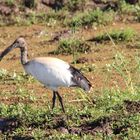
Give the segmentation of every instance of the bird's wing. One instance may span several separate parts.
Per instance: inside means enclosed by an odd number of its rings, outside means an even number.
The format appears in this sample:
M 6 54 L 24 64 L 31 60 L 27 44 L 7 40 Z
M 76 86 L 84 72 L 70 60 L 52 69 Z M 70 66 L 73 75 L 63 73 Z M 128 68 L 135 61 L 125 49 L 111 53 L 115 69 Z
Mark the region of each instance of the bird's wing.
M 72 66 L 70 66 L 69 70 L 71 71 L 72 77 L 72 81 L 76 84 L 71 85 L 74 86 L 78 86 L 85 90 L 85 91 L 89 91 L 92 85 L 91 84 L 89 80 L 77 69 Z

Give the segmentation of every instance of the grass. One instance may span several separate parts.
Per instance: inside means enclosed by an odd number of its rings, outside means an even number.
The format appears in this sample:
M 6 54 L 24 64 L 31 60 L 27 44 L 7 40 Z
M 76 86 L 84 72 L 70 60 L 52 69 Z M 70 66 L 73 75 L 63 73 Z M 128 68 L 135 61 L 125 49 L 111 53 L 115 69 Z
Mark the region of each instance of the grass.
M 84 72 L 95 72 L 97 68 L 98 67 L 94 64 L 84 64 L 81 68 L 80 70 Z
M 74 139 L 78 140 L 83 139 L 134 139 L 139 139 L 140 135 L 139 133 L 140 129 L 139 121 L 140 117 L 140 89 L 138 85 L 138 79 L 134 79 L 130 72 L 133 71 L 133 74 L 138 74 L 139 69 L 140 65 L 139 60 L 140 60 L 139 56 L 135 57 L 135 61 L 130 68 L 131 62 L 125 58 L 125 56 L 121 53 L 116 53 L 113 63 L 107 65 L 106 69 L 108 74 L 113 75 L 115 71 L 123 78 L 126 85 L 126 89 L 122 91 L 120 87 L 114 88 L 108 88 L 102 89 L 100 95 L 94 91 L 88 95 L 83 94 L 81 90 L 76 90 L 77 94 L 77 103 L 71 102 L 73 103 L 65 102 L 66 110 L 66 114 L 62 114 L 61 110 L 57 107 L 52 111 L 50 108 L 50 103 L 48 103 L 48 99 L 44 97 L 45 103 L 40 105 L 41 106 L 36 105 L 38 99 L 36 96 L 34 101 L 23 102 L 20 101 L 12 104 L 0 103 L 0 117 L 4 127 L 1 130 L 0 138 L 12 139 L 16 138 L 49 139 L 69 139 L 73 140 Z M 7 98 L 16 97 L 14 98 L 20 97 L 23 101 L 27 98 L 29 98 L 31 93 L 33 98 L 35 95 L 29 91 L 21 84 L 17 84 L 18 90 L 13 95 L 9 94 Z M 28 85 L 30 82 L 24 74 L 22 75 L 15 72 L 8 74 L 9 79 L 13 79 L 15 84 L 25 80 Z M 2 69 L 0 72 L 2 83 L 5 83 L 5 79 L 7 78 L 7 71 Z M 7 93 L 1 93 L 1 99 L 3 94 Z M 65 97 L 65 100 L 68 100 L 68 97 Z
M 22 14 L 15 17 L 15 15 L 12 15 L 8 17 L 1 16 L 0 18 L 1 24 L 0 22 L 0 26 L 14 25 L 21 26 L 27 26 L 35 24 L 44 24 L 49 26 L 53 26 L 58 23 L 63 23 L 65 19 L 68 14 L 67 10 L 63 11 L 62 10 L 57 12 L 53 11 L 48 12 L 47 14 L 44 12 L 39 12 L 41 13 L 31 10 L 33 11 L 31 11 L 25 15 L 23 12 Z
M 62 7 L 64 8 L 57 10 L 49 10 L 47 13 L 43 11 L 38 11 L 35 3 L 35 8 L 31 9 L 29 13 L 23 11 L 27 8 L 24 6 L 20 4 L 22 3 L 16 2 L 14 1 L 16 0 L 7 0 L 2 3 L 6 3 L 7 6 L 13 6 L 18 5 L 19 11 L 20 9 L 20 13 L 15 19 L 15 14 L 14 12 L 9 15 L 11 16 L 2 16 L 0 20 L 0 24 L 1 26 L 10 25 L 26 25 L 28 26 L 34 24 L 45 24 L 47 25 L 49 21 L 49 26 L 56 26 L 59 24 L 62 26 L 68 26 L 74 28 L 83 27 L 88 26 L 89 27 L 101 25 L 105 25 L 116 22 L 119 19 L 125 21 L 135 21 L 139 22 L 140 20 L 140 6 L 139 4 L 133 5 L 128 4 L 123 0 L 118 1 L 117 4 L 118 5 L 116 11 L 110 10 L 112 9 L 108 10 L 102 11 L 102 8 L 94 8 L 89 10 L 86 5 L 90 1 L 80 0 L 68 0 Z M 106 2 L 107 4 L 107 1 L 103 1 Z M 57 2 L 60 3 L 62 2 Z
M 131 93 L 126 92 L 122 94 L 115 91 L 105 91 L 103 96 L 99 97 L 94 97 L 95 102 L 94 106 L 88 103 L 80 109 L 76 110 L 76 108 L 71 104 L 67 109 L 67 119 L 63 116 L 58 115 L 61 111 L 53 112 L 49 111 L 49 109 L 40 107 L 38 108 L 30 107 L 32 106 L 20 103 L 11 105 L 0 104 L 0 111 L 1 117 L 6 118 L 14 118 L 18 125 L 12 130 L 6 131 L 2 133 L 8 138 L 15 136 L 24 137 L 32 137 L 36 139 L 49 137 L 47 138 L 52 139 L 80 139 L 81 137 L 85 139 L 88 138 L 92 139 L 95 138 L 113 138 L 117 137 L 124 138 L 138 138 L 140 133 L 136 133 L 139 131 L 139 121 L 140 117 L 139 113 L 135 113 L 131 114 L 128 110 L 126 111 L 124 100 L 133 100 L 140 99 L 139 94 L 135 94 L 135 98 Z M 102 129 L 101 124 L 105 127 L 107 122 L 110 124 L 109 128 L 112 134 L 108 135 L 109 134 L 102 134 L 104 133 Z M 91 131 L 96 132 L 94 135 L 88 131 L 88 125 L 93 124 L 91 123 L 95 124 L 95 128 L 91 129 Z M 61 128 L 65 129 L 67 133 L 61 133 Z M 82 130 L 82 125 L 85 125 L 85 129 L 87 126 L 87 130 Z M 95 130 L 99 127 L 100 135 Z M 78 135 L 78 131 L 80 132 Z M 97 128 L 96 127 L 97 124 Z
M 22 73 L 18 73 L 18 74 L 15 72 L 11 73 L 7 72 L 8 71 L 4 69 L 0 69 L 0 78 L 2 81 L 1 80 L 1 84 L 4 80 L 6 85 L 6 80 L 8 85 L 8 81 L 10 85 L 10 83 L 13 84 L 14 83 L 15 84 L 26 83 L 28 80 L 29 83 L 33 83 L 35 81 L 32 77 L 27 75 L 28 74 Z
M 41 12 L 43 13 L 38 13 L 38 14 L 35 12 L 33 11 L 29 13 L 25 16 L 25 15 L 15 17 L 17 18 L 12 17 L 12 19 L 15 25 L 21 26 L 25 26 L 26 24 L 26 26 L 39 23 L 45 23 L 43 22 L 48 21 L 48 18 L 45 13 Z
M 101 42 L 107 41 L 111 41 L 112 38 L 114 40 L 112 41 L 119 42 L 131 42 L 135 40 L 136 38 L 136 31 L 134 31 L 134 30 L 130 28 L 125 28 L 127 29 L 117 30 L 113 30 L 107 33 L 107 32 L 100 34 L 95 37 L 91 39 L 88 40 L 92 41 Z
M 82 41 L 78 39 L 64 39 L 60 40 L 57 50 L 54 51 L 55 54 L 67 54 L 65 55 L 76 53 L 83 53 L 90 52 L 91 50 L 91 46 Z
M 77 15 L 76 15 L 72 18 L 73 19 L 69 21 L 68 24 L 70 27 L 75 28 L 81 26 L 92 26 L 93 24 L 98 25 L 104 24 L 102 25 L 104 25 L 109 23 L 113 21 L 113 17 L 114 17 L 113 11 L 105 12 L 103 12 L 99 9 L 91 11 L 86 11 L 82 13 L 77 13 Z
M 8 17 L 2 17 L 1 20 L 1 26 L 8 25 L 24 25 L 41 24 L 45 24 L 47 25 L 49 21 L 50 26 L 52 24 L 53 24 L 52 20 L 53 20 L 57 23 L 60 24 L 60 23 L 64 26 L 68 26 L 74 28 L 85 26 L 100 25 L 105 25 L 112 22 L 114 18 L 115 14 L 113 11 L 110 11 L 104 12 L 99 9 L 90 11 L 86 11 L 82 13 L 77 12 L 74 16 L 67 10 L 65 9 L 63 9 L 56 12 L 55 11 L 51 11 L 46 14 L 45 12 L 39 12 L 33 11 L 33 10 L 26 14 L 26 15 L 23 13 L 18 16 L 12 15 Z
M 127 3 L 123 0 L 120 0 L 119 3 L 119 9 L 121 14 L 135 15 L 139 12 L 140 8 L 139 4 L 133 5 L 131 5 Z
M 123 0 L 120 0 L 118 3 L 118 7 L 117 14 L 121 17 L 123 21 L 139 22 L 140 20 L 139 21 L 140 17 L 140 13 L 139 15 L 140 11 L 140 4 L 138 3 L 134 5 L 131 5 L 127 3 Z
M 8 75 L 8 74 L 7 70 L 3 69 L 0 69 L 0 79 L 3 79 L 3 77 Z
M 14 6 L 15 0 L 6 0 L 5 3 L 9 6 Z
M 73 11 L 82 10 L 83 6 L 84 6 L 85 0 L 68 0 L 67 5 L 66 3 L 66 7 L 67 7 L 69 11 Z

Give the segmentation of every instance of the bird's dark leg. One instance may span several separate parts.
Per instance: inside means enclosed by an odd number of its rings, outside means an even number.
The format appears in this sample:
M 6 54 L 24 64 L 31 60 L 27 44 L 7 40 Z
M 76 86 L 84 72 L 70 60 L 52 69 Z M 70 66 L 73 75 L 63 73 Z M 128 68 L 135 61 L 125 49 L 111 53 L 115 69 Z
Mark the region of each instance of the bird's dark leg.
M 65 113 L 64 105 L 63 104 L 63 100 L 61 96 L 60 96 L 58 92 L 56 92 L 57 95 L 61 105 L 63 112 Z
M 52 105 L 52 110 L 55 106 L 56 96 L 56 92 L 54 90 L 53 92 L 53 96 L 52 100 L 53 104 Z

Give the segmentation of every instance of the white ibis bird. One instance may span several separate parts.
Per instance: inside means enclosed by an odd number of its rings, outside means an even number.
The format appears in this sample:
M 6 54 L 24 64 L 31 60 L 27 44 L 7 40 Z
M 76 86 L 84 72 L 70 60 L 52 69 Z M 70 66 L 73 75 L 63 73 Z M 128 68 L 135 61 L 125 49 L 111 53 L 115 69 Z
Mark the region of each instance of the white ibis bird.
M 65 112 L 62 98 L 58 92 L 58 88 L 61 87 L 71 87 L 76 86 L 81 88 L 85 90 L 85 91 L 89 91 L 91 87 L 91 84 L 87 78 L 81 74 L 81 72 L 77 69 L 70 65 L 66 62 L 57 58 L 49 57 L 41 57 L 35 58 L 29 61 L 27 58 L 27 45 L 25 40 L 23 37 L 19 37 L 8 47 L 0 54 L 0 60 L 2 60 L 2 58 L 12 50 L 15 48 L 19 48 L 21 53 L 21 62 L 26 72 L 26 73 L 31 75 L 35 78 L 46 87 L 50 88 L 53 92 L 52 105 L 52 110 L 55 106 L 56 96 L 57 94 L 59 101 L 62 108 L 63 112 Z

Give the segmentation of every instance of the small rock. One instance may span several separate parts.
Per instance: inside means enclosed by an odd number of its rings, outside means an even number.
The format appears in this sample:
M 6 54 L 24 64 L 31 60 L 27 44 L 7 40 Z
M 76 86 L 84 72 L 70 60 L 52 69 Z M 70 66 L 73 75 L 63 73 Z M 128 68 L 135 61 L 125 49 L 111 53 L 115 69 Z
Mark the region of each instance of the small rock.
M 65 134 L 66 134 L 70 133 L 67 131 L 69 130 L 64 127 L 60 127 L 59 130 L 60 131 Z

